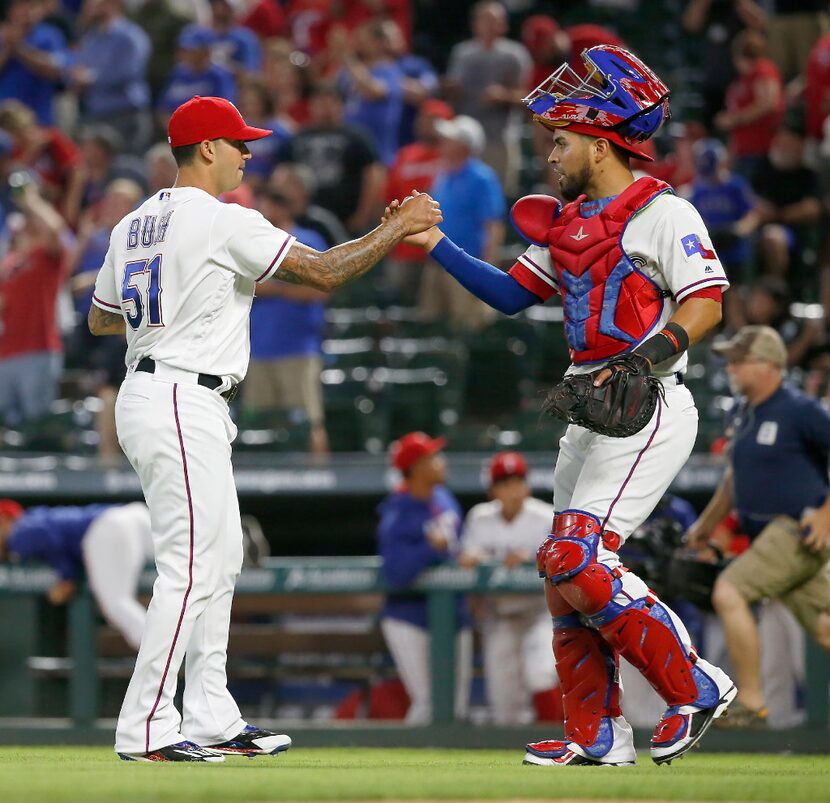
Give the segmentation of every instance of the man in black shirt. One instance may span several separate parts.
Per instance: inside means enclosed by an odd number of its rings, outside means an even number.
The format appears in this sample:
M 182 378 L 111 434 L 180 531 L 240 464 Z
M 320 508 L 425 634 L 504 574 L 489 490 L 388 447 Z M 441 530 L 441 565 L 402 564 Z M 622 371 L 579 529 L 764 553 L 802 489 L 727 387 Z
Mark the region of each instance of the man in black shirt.
M 830 455 L 830 413 L 816 401 L 782 383 L 788 352 L 778 332 L 767 326 L 745 326 L 729 341 L 715 346 L 714 350 L 725 356 L 732 390 L 746 398 L 733 420 L 730 450 L 730 463 L 719 488 L 687 535 L 691 546 L 705 547 L 713 529 L 734 507 L 742 529 L 752 540 L 750 548 L 729 564 L 716 582 L 712 600 L 724 628 L 728 650 L 736 673 L 739 692 L 724 726 L 756 728 L 767 724 L 760 674 L 760 642 L 750 605 L 764 598 L 779 598 L 823 648 L 830 650 L 830 488 L 828 481 L 828 459 Z
M 366 230 L 383 208 L 383 194 L 385 182 L 385 170 L 371 141 L 361 129 L 343 122 L 344 102 L 336 88 L 328 84 L 319 84 L 313 88 L 310 103 L 310 123 L 284 144 L 277 153 L 278 162 L 299 163 L 313 169 L 315 180 L 312 202 L 333 212 L 351 234 L 361 234 Z

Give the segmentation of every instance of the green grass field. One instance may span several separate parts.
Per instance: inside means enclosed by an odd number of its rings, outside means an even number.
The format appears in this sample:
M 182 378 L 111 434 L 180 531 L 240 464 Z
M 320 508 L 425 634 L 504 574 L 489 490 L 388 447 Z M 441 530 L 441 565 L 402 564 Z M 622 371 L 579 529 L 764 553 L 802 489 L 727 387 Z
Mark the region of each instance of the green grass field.
M 637 767 L 612 769 L 524 767 L 518 751 L 383 749 L 294 749 L 277 758 L 233 759 L 222 765 L 144 764 L 120 762 L 108 748 L 60 747 L 20 748 L 0 748 L 0 802 L 5 803 L 60 803 L 64 801 L 104 801 L 111 803 L 138 801 L 222 801 L 228 803 L 251 803 L 255 801 L 494 800 L 703 801 L 830 801 L 830 759 L 826 756 L 790 756 L 759 754 L 695 754 L 666 767 L 657 767 L 642 753 Z

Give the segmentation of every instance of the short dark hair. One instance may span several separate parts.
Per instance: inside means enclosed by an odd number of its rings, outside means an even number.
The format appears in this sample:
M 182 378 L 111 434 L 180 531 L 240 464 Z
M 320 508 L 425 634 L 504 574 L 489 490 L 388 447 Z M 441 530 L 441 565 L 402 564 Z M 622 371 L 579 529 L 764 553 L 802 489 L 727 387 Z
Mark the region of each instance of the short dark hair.
M 190 144 L 171 148 L 176 164 L 179 168 L 192 164 L 198 151 L 200 143 Z

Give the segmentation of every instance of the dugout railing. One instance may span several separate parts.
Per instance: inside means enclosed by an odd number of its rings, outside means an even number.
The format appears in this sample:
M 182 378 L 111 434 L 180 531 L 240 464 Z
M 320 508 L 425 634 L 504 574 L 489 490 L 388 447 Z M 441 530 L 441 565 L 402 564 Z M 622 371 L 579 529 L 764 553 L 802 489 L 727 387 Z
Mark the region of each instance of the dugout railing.
M 457 594 L 480 594 L 540 593 L 541 582 L 533 565 L 509 568 L 496 564 L 484 564 L 472 569 L 446 565 L 426 571 L 412 589 L 427 595 L 432 644 L 439 647 L 432 651 L 433 721 L 437 726 L 453 721 L 454 657 Z M 388 590 L 382 578 L 379 557 L 341 557 L 337 558 L 271 558 L 261 567 L 243 571 L 236 589 L 237 599 L 252 595 L 294 596 L 301 595 L 354 595 L 381 594 Z M 100 680 L 98 665 L 98 613 L 90 593 L 83 585 L 69 604 L 68 619 L 67 659 L 70 721 L 78 728 L 88 727 L 97 720 Z M 807 664 L 806 704 L 808 728 L 826 732 L 830 721 L 830 661 L 826 654 L 810 643 Z M 28 598 L 45 593 L 56 578 L 50 569 L 0 565 L 0 605 L 11 597 Z M 26 623 L 21 619 L 18 627 L 6 617 L 4 625 L 9 635 L 2 650 L 8 660 L 14 648 L 14 633 L 21 635 Z M 16 680 L 6 672 L 0 672 L 0 698 L 15 691 L 7 686 Z M 141 578 L 141 591 L 150 592 L 155 574 L 148 569 Z

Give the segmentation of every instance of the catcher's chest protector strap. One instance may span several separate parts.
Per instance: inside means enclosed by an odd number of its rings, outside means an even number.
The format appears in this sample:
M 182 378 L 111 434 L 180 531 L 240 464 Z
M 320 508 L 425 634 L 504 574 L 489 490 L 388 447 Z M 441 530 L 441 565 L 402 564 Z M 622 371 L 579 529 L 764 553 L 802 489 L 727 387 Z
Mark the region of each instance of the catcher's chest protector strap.
M 608 718 L 621 716 L 617 658 L 598 632 L 584 626 L 555 627 L 553 645 L 557 671 L 563 694 L 566 738 L 575 742 L 595 757 L 602 757 L 611 749 L 613 742 L 613 729 Z
M 654 282 L 639 271 L 621 248 L 624 229 L 634 214 L 660 194 L 671 191 L 669 184 L 647 177 L 637 180 L 594 216 L 585 218 L 580 215 L 581 198 L 565 206 L 553 222 L 548 235 L 548 243 L 563 299 L 566 336 L 574 364 L 599 362 L 627 351 L 644 337 L 658 320 L 662 310 L 664 293 Z

